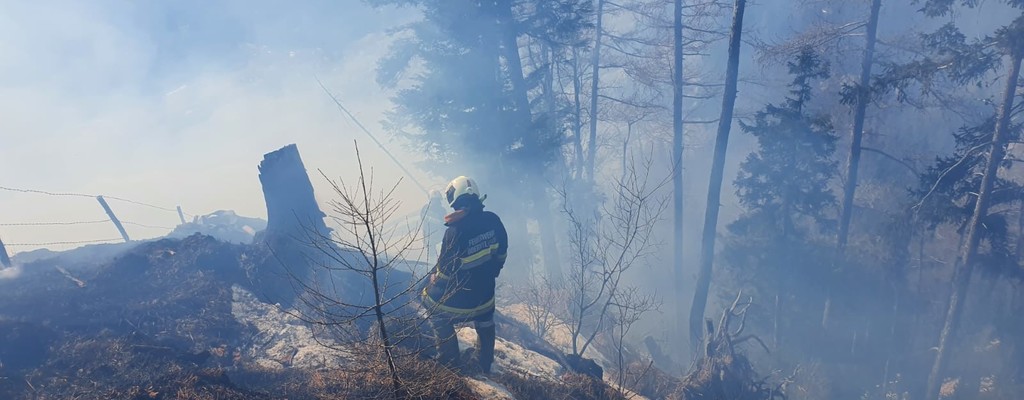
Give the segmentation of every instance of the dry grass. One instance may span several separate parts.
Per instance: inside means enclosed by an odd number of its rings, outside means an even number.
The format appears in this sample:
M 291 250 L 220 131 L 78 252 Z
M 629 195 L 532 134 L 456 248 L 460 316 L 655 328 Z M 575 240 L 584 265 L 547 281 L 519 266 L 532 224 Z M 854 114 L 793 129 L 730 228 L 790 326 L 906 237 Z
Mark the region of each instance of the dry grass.
M 638 362 L 629 364 L 625 369 L 623 379 L 625 387 L 635 393 L 650 399 L 667 399 L 677 392 L 680 385 L 679 379 L 664 372 L 648 363 Z
M 584 375 L 571 373 L 563 375 L 561 381 L 550 381 L 515 372 L 507 372 L 492 378 L 504 386 L 519 399 L 581 400 L 627 400 L 620 392 L 610 387 L 604 382 Z
M 235 382 L 246 387 L 256 388 L 277 398 L 328 399 L 396 399 L 400 398 L 423 399 L 476 399 L 462 377 L 435 362 L 412 356 L 405 356 L 395 359 L 403 390 L 399 395 L 393 392 L 389 373 L 383 354 L 369 346 L 353 353 L 355 358 L 350 366 L 343 369 L 312 371 L 286 370 L 287 371 L 254 370 L 240 371 L 234 378 Z

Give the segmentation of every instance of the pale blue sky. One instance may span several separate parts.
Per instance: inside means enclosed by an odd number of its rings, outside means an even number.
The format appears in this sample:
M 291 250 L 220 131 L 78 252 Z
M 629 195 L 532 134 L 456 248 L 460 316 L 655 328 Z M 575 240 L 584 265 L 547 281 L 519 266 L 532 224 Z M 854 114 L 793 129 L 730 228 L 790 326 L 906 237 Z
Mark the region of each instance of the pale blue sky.
M 297 143 L 322 200 L 329 197 L 316 168 L 334 176 L 351 176 L 353 139 L 358 139 L 380 180 L 391 182 L 401 175 L 361 132 L 339 114 L 313 79 L 319 75 L 369 128 L 387 139 L 378 126 L 389 97 L 374 84 L 374 67 L 388 46 L 387 29 L 412 19 L 411 10 L 373 9 L 358 0 L 287 2 L 279 1 L 0 1 L 0 186 L 111 195 L 171 207 L 180 204 L 188 213 L 199 214 L 230 208 L 244 215 L 266 217 L 256 167 L 263 154 L 290 143 Z M 0 223 L 93 220 L 105 218 L 100 206 L 88 198 L 51 197 L 0 191 Z M 117 238 L 117 232 L 108 224 L 61 227 L 0 227 L 0 237 L 9 244 Z M 174 226 L 177 215 L 121 202 L 110 203 L 122 219 L 152 225 Z M 399 193 L 410 212 L 418 208 L 423 196 L 409 183 Z M 128 226 L 133 239 L 161 235 L 167 231 Z M 13 247 L 12 252 L 27 251 L 32 247 Z

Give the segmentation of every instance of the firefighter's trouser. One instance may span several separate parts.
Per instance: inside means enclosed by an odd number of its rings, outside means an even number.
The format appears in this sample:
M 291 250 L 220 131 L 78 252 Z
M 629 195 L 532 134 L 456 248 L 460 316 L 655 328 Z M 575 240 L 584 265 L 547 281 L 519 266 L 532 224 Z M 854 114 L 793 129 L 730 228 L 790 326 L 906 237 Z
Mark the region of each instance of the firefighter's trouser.
M 494 311 L 471 318 L 454 317 L 447 313 L 437 313 L 429 318 L 430 324 L 434 331 L 438 362 L 453 367 L 459 367 L 460 353 L 454 325 L 458 323 L 473 321 L 480 345 L 478 356 L 481 369 L 485 373 L 490 373 L 493 360 L 496 333 L 494 319 Z

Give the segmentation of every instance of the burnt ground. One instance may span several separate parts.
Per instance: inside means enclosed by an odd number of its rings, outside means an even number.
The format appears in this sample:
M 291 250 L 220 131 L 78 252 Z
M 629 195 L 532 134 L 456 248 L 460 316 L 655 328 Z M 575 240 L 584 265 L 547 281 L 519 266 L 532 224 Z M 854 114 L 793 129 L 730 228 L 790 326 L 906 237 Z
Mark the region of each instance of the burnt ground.
M 279 260 L 260 246 L 228 244 L 207 236 L 195 235 L 182 239 L 165 239 L 141 244 L 108 261 L 75 261 L 71 256 L 35 260 L 19 266 L 20 273 L 0 277 L 0 399 L 307 399 L 387 397 L 388 375 L 381 360 L 365 360 L 361 365 L 377 366 L 358 373 L 326 369 L 305 371 L 297 369 L 267 370 L 250 363 L 245 354 L 256 334 L 255 327 L 238 322 L 232 312 L 233 284 L 261 294 L 249 277 Z M 543 393 L 567 399 L 605 399 L 620 398 L 598 379 L 569 374 L 559 382 L 512 376 L 501 377 L 511 391 L 525 399 Z M 460 377 L 432 362 L 407 359 L 401 367 L 404 381 L 420 391 L 415 398 L 477 399 Z M 515 332 L 522 331 L 504 320 L 501 329 L 510 339 L 542 353 L 551 348 Z
M 39 260 L 22 266 L 20 276 L 0 281 L 0 398 L 10 399 L 89 398 L 260 398 L 268 395 L 236 388 L 225 373 L 234 366 L 234 351 L 247 328 L 237 323 L 231 313 L 231 284 L 245 284 L 248 280 L 241 264 L 252 252 L 250 247 L 222 243 L 210 237 L 197 235 L 181 240 L 162 240 L 143 244 L 109 262 L 98 265 L 68 264 L 58 260 Z
M 138 245 L 108 262 L 75 262 L 66 257 L 35 260 L 17 267 L 21 272 L 0 279 L 0 399 L 322 399 L 387 397 L 388 375 L 382 360 L 362 360 L 369 368 L 356 372 L 326 369 L 314 370 L 291 369 L 269 370 L 246 360 L 246 350 L 257 335 L 254 326 L 240 324 L 232 313 L 233 285 L 243 287 L 258 295 L 267 292 L 266 282 L 257 286 L 249 276 L 280 266 L 280 259 L 263 247 L 223 243 L 209 236 L 195 235 L 182 239 L 165 239 Z M 474 399 L 460 378 L 430 361 L 405 359 L 402 366 L 403 381 L 420 390 L 417 398 Z M 280 286 L 291 287 L 286 278 L 272 274 Z

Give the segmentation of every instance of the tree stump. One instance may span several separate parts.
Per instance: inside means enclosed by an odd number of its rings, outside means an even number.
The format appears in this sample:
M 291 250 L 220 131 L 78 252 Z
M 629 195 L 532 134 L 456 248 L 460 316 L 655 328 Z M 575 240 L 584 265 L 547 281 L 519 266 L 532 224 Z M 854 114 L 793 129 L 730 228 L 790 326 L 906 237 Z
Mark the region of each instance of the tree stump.
M 314 191 L 296 145 L 292 144 L 270 153 L 266 153 L 259 167 L 259 177 L 267 206 L 268 224 L 265 233 L 268 237 L 277 236 L 287 236 L 304 237 L 310 233 L 329 236 L 330 232 L 322 219 L 326 216 L 320 209 L 314 196 Z
M 312 248 L 313 242 L 322 243 L 330 238 L 331 232 L 324 222 L 325 215 L 317 204 L 312 185 L 295 144 L 290 144 L 278 150 L 266 154 L 258 167 L 260 180 L 267 208 L 268 221 L 266 229 L 255 237 L 255 242 L 270 251 L 251 274 L 254 282 L 265 300 L 289 307 L 297 297 L 295 282 L 307 282 L 310 277 L 316 253 Z

